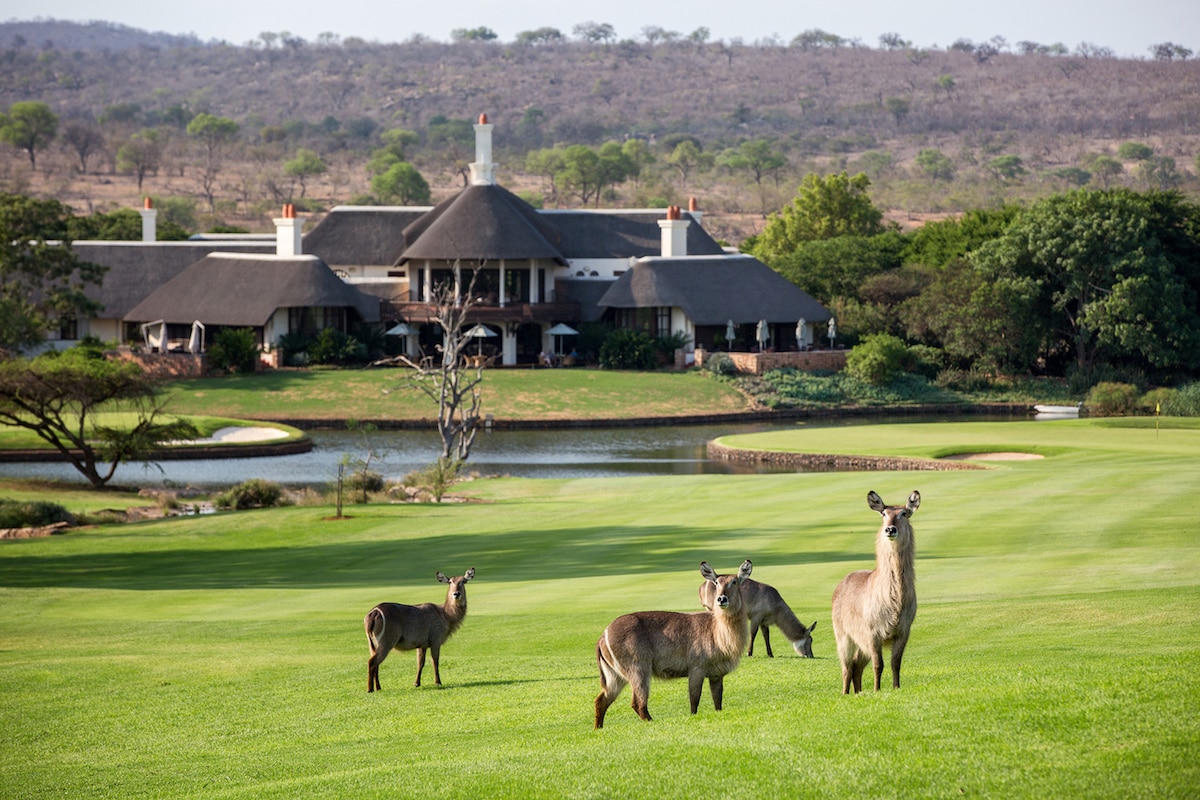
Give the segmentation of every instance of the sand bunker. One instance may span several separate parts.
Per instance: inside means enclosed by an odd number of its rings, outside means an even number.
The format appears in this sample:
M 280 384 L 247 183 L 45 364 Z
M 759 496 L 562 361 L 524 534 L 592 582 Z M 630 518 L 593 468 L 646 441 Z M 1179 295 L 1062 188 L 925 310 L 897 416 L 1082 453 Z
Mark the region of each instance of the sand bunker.
M 202 439 L 190 440 L 187 444 L 201 445 L 205 444 L 258 442 L 286 438 L 289 434 L 285 431 L 274 428 L 260 427 L 231 427 L 223 427 L 214 432 L 212 436 Z
M 969 453 L 957 454 L 943 457 L 946 460 L 985 461 L 1010 461 L 1042 459 L 1043 455 L 1019 452 L 994 452 L 990 453 Z

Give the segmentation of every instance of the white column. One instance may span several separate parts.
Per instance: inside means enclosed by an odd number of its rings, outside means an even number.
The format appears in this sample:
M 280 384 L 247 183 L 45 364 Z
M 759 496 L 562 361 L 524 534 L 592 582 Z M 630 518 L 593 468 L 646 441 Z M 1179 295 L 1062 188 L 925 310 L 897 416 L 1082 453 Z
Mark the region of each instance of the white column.
M 277 235 L 277 256 L 294 256 L 302 254 L 302 230 L 303 220 L 296 217 L 294 204 L 286 204 L 283 208 L 283 217 L 274 219 Z
M 157 209 L 153 209 L 151 199 L 147 196 L 144 203 L 144 208 L 138 211 L 141 216 L 142 226 L 142 242 L 156 242 L 156 225 Z

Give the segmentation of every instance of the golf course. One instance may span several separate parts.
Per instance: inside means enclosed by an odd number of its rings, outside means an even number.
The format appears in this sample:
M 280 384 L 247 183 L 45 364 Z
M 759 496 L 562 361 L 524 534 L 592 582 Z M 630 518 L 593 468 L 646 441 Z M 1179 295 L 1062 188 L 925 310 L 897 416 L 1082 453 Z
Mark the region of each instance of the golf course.
M 1186 798 L 1200 792 L 1200 530 L 1194 504 L 1200 485 L 1200 424 L 1194 419 L 1115 418 L 1052 421 L 921 423 L 808 428 L 727 438 L 735 448 L 934 459 L 975 456 L 977 469 L 540 480 L 501 478 L 459 484 L 452 503 L 355 504 L 338 520 L 329 506 L 297 506 L 75 528 L 63 535 L 0 543 L 0 798 L 442 798 L 787 797 Z M 706 687 L 697 715 L 689 714 L 687 680 L 652 682 L 649 723 L 636 718 L 627 688 L 610 709 L 603 730 L 593 730 L 597 637 L 616 616 L 640 610 L 699 611 L 700 561 L 726 574 L 753 560 L 753 579 L 775 586 L 805 625 L 816 621 L 812 659 L 799 658 L 775 629 L 772 659 L 761 642 L 724 681 L 724 710 L 715 711 Z M 848 571 L 872 568 L 879 516 L 866 505 L 869 490 L 898 505 L 915 489 L 923 501 L 913 517 L 918 608 L 896 691 L 885 668 L 883 691 L 844 696 L 830 618 L 831 591 Z M 363 615 L 378 602 L 441 603 L 447 595 L 435 572 L 457 577 L 473 566 L 466 620 L 440 651 L 441 688 L 428 665 L 418 689 L 415 652 L 394 652 L 380 668 L 381 691 L 368 694 Z M 55 499 L 74 512 L 105 503 L 105 495 L 3 481 L 0 497 Z

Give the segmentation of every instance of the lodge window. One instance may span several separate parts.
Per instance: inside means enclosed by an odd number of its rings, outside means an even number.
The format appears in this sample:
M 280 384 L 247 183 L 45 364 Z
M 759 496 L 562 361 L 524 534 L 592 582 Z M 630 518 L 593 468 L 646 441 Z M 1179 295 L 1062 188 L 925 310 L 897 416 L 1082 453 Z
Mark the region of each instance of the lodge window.
M 72 316 L 58 318 L 58 332 L 60 340 L 78 340 L 78 319 Z
M 293 307 L 288 309 L 289 321 L 289 331 L 296 332 L 313 333 L 326 328 L 334 328 L 341 331 L 346 331 L 346 310 L 341 307 Z

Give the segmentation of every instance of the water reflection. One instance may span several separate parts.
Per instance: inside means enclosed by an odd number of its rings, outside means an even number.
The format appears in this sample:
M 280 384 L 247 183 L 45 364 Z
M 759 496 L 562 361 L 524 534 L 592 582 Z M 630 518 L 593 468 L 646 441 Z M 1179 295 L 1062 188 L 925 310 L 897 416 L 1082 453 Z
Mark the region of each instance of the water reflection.
M 830 420 L 815 422 L 532 431 L 497 431 L 478 434 L 468 467 L 479 474 L 535 478 L 569 478 L 656 475 L 736 474 L 796 471 L 790 468 L 733 464 L 707 459 L 706 442 L 724 435 L 790 430 L 798 426 L 864 424 L 867 420 Z M 162 485 L 165 480 L 177 485 L 228 486 L 257 476 L 296 486 L 328 484 L 336 479 L 339 462 L 347 456 L 352 458 L 365 456 L 363 435 L 344 431 L 311 431 L 314 449 L 308 454 L 244 459 L 163 461 L 157 467 L 134 464 L 120 466 L 114 482 L 121 484 Z M 377 469 L 390 480 L 431 465 L 440 451 L 440 441 L 434 431 L 380 431 L 370 434 L 367 441 L 384 456 Z M 0 475 L 8 477 L 33 477 L 83 483 L 82 475 L 65 463 L 37 463 L 29 464 L 0 464 Z M 898 420 L 875 418 L 870 423 L 893 422 Z

